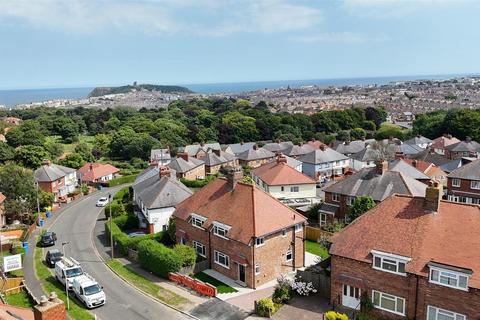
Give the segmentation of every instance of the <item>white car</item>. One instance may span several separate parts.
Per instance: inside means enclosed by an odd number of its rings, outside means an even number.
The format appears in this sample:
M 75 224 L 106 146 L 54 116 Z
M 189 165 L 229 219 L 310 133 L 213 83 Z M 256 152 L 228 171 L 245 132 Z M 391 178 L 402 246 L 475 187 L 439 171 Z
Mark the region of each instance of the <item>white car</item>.
M 103 197 L 99 198 L 96 204 L 97 207 L 105 207 L 109 202 L 108 198 L 106 197 Z

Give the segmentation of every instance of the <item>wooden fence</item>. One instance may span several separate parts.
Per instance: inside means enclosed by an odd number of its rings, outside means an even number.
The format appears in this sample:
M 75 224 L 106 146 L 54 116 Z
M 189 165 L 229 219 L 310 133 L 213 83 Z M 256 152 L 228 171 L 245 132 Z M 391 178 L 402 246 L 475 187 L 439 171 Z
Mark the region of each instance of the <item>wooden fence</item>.
M 7 296 L 21 292 L 23 289 L 24 285 L 23 281 L 25 280 L 21 277 L 17 277 L 19 278 L 4 278 L 0 280 L 1 284 L 1 291 Z
M 322 229 L 309 226 L 307 226 L 306 229 L 306 239 L 309 240 L 316 242 L 317 242 L 323 237 L 321 236 L 328 238 L 328 239 L 332 237 L 333 235 L 334 234 L 323 230 Z
M 202 260 L 204 261 L 197 262 L 195 265 L 194 270 L 193 268 L 193 273 L 198 273 L 203 271 L 209 268 L 209 264 L 208 260 Z
M 330 298 L 331 285 L 331 281 L 330 277 L 322 273 L 315 272 L 309 271 L 303 271 L 297 270 L 297 275 L 301 280 L 303 282 L 311 282 L 314 287 L 321 296 L 325 298 Z

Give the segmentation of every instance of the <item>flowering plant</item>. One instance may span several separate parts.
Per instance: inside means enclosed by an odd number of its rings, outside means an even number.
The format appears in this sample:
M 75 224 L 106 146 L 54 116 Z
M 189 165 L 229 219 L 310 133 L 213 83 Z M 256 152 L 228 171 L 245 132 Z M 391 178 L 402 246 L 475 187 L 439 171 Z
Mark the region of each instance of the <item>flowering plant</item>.
M 295 280 L 295 281 L 291 283 L 291 286 L 292 290 L 296 291 L 299 295 L 306 296 L 310 295 L 310 293 L 316 293 L 317 291 L 314 287 L 312 283 L 313 282 L 305 282 L 297 280 Z

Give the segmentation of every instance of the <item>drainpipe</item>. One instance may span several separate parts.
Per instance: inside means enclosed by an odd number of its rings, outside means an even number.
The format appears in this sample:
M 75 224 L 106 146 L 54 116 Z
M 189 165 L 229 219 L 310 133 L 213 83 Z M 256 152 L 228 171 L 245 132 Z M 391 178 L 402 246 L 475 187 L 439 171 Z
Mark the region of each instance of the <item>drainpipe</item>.
M 255 279 L 256 275 L 255 264 L 255 242 L 256 241 L 252 240 L 253 243 L 252 248 L 252 264 L 253 268 L 252 277 L 252 285 L 253 289 L 256 289 L 256 283 Z M 261 266 L 260 267 L 261 269 Z
M 213 257 L 211 249 L 211 234 L 209 230 L 207 229 L 205 229 L 208 234 L 208 243 L 209 257 L 208 262 L 209 260 L 209 269 L 212 269 L 212 257 Z
M 416 280 L 415 295 L 414 311 L 414 315 L 413 319 L 416 320 L 417 318 L 417 310 L 418 304 L 419 286 L 419 276 L 417 275 L 415 275 Z M 407 307 L 406 305 L 405 307 Z
M 293 245 L 292 252 L 293 258 L 292 256 L 293 266 L 293 271 L 295 270 L 296 262 L 296 238 L 295 225 L 293 228 Z

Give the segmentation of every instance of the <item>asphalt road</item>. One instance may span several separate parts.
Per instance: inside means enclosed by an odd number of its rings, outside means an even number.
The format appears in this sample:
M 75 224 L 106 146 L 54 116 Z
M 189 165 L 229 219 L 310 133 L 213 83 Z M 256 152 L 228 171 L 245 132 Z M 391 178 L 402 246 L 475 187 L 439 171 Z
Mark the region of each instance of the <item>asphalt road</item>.
M 84 269 L 98 281 L 104 288 L 107 298 L 107 302 L 104 306 L 91 310 L 100 319 L 128 320 L 139 319 L 191 319 L 191 318 L 164 305 L 140 293 L 115 275 L 103 262 L 94 249 L 94 240 L 93 231 L 98 219 L 102 220 L 103 214 L 99 215 L 103 210 L 95 206 L 97 199 L 119 189 L 119 187 L 100 191 L 81 200 L 64 211 L 51 227 L 50 230 L 56 232 L 58 239 L 56 247 L 61 250 L 61 242 L 70 242 L 65 247 L 65 255 L 73 257 L 80 262 Z

